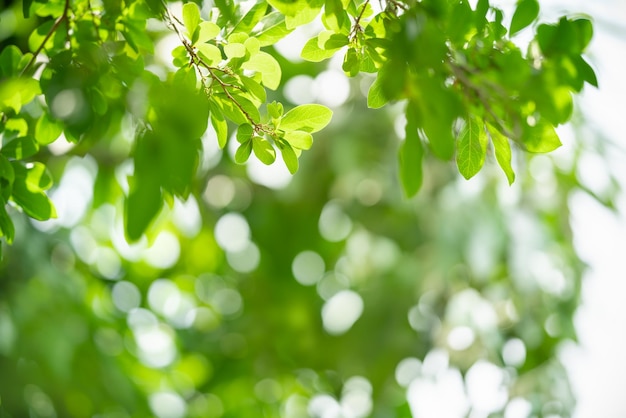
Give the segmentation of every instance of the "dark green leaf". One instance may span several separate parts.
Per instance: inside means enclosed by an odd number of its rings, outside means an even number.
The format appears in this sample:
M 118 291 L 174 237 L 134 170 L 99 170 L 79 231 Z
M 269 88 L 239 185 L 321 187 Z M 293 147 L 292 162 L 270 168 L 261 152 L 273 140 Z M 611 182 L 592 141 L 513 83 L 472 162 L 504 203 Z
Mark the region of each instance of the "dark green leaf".
M 407 123 L 405 129 L 405 139 L 400 148 L 399 153 L 399 164 L 400 178 L 404 192 L 407 197 L 411 197 L 415 195 L 421 187 L 423 179 L 423 174 L 422 161 L 424 152 L 422 144 L 418 134 L 417 125 L 410 113 L 412 112 L 407 112 Z
M 2 150 L 1 148 L 0 153 L 6 157 L 13 159 L 20 160 L 25 159 L 34 155 L 38 152 L 39 148 L 38 144 L 32 136 L 25 136 L 16 138 L 3 145 Z

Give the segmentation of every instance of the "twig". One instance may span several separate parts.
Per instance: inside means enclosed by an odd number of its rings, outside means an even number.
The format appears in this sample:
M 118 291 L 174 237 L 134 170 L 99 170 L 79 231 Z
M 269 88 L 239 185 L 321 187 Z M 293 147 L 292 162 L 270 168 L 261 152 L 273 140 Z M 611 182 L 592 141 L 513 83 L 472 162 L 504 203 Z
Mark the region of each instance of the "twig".
M 65 0 L 65 3 L 62 15 L 57 18 L 42 42 L 33 54 L 32 58 L 20 73 L 20 76 L 23 76 L 26 72 L 34 63 L 36 59 L 39 54 L 43 49 L 45 45 L 52 35 L 58 28 L 63 21 L 67 20 L 69 9 L 70 4 L 70 0 Z

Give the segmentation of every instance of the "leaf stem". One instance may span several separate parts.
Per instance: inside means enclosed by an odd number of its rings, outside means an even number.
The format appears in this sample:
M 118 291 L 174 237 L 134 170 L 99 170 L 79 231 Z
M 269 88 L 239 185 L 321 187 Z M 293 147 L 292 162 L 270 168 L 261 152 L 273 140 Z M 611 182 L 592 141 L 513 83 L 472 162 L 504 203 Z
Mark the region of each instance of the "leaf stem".
M 37 57 L 44 47 L 47 42 L 63 21 L 67 20 L 70 7 L 70 0 L 65 0 L 64 8 L 61 16 L 56 19 L 42 42 L 33 54 L 32 58 L 20 73 L 20 76 L 23 76 L 30 68 L 35 62 Z

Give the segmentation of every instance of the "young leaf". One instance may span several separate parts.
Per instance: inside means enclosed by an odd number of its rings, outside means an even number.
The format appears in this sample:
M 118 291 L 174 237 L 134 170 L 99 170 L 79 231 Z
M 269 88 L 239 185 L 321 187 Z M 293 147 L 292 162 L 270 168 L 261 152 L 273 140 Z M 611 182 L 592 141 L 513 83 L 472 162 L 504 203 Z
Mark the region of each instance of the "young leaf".
M 417 124 L 413 121 L 411 116 L 407 114 L 407 123 L 405 129 L 405 140 L 402 144 L 399 151 L 399 163 L 400 177 L 404 192 L 407 197 L 412 197 L 418 192 L 422 184 L 423 178 L 422 160 L 424 152 L 422 144 L 417 131 Z
M 485 158 L 487 142 L 487 138 L 482 119 L 472 117 L 467 122 L 460 134 L 459 141 L 457 147 L 457 165 L 460 173 L 467 179 L 473 177 L 483 166 Z
M 539 13 L 539 4 L 537 0 L 519 0 L 515 11 L 512 18 L 509 31 L 511 36 L 528 26 L 536 19 Z
M 312 146 L 313 140 L 311 133 L 300 131 L 289 131 L 284 133 L 284 139 L 294 148 L 304 150 L 308 150 Z
M 283 104 L 275 101 L 267 104 L 267 109 L 268 113 L 271 117 L 275 119 L 279 119 L 283 114 Z
M 299 168 L 298 158 L 293 148 L 287 143 L 279 144 L 279 149 L 281 152 L 282 157 L 284 162 L 291 174 L 295 174 Z
M 310 133 L 316 132 L 322 129 L 330 122 L 332 115 L 332 111 L 328 108 L 322 105 L 316 104 L 309 104 L 295 107 L 286 113 L 281 120 L 280 124 L 280 128 L 285 131 L 302 131 Z
M 490 124 L 487 124 L 487 128 L 491 138 L 494 148 L 495 157 L 499 165 L 505 174 L 510 185 L 515 181 L 515 174 L 511 165 L 511 148 L 508 139 L 498 131 L 495 127 Z
M 254 137 L 252 140 L 252 146 L 255 156 L 262 162 L 267 165 L 271 165 L 275 161 L 276 155 L 275 149 L 273 147 L 270 142 L 263 138 L 259 137 Z
M 269 89 L 274 90 L 279 86 L 281 78 L 281 67 L 274 57 L 267 53 L 263 52 L 258 52 L 256 55 L 252 56 L 249 60 L 242 64 L 242 68 L 245 70 L 255 71 L 261 74 L 263 84 Z
M 244 164 L 248 159 L 252 151 L 252 140 L 248 140 L 240 145 L 237 150 L 235 154 L 235 162 L 239 164 Z
M 200 11 L 196 3 L 190 2 L 184 4 L 182 12 L 184 25 L 187 30 L 189 39 L 192 39 L 196 31 L 201 20 Z

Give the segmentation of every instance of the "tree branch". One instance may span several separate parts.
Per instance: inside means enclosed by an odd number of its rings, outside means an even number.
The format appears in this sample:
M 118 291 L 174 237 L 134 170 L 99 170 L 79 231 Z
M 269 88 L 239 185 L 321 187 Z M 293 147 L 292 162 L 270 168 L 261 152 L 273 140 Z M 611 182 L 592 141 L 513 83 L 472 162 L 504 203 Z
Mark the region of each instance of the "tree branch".
M 67 19 L 70 5 L 70 0 L 65 0 L 65 3 L 62 15 L 57 18 L 54 22 L 52 26 L 42 42 L 33 54 L 32 58 L 20 73 L 20 76 L 23 76 L 27 71 L 35 63 L 36 59 L 39 54 L 43 49 L 45 45 L 50 38 L 58 28 L 63 21 Z

